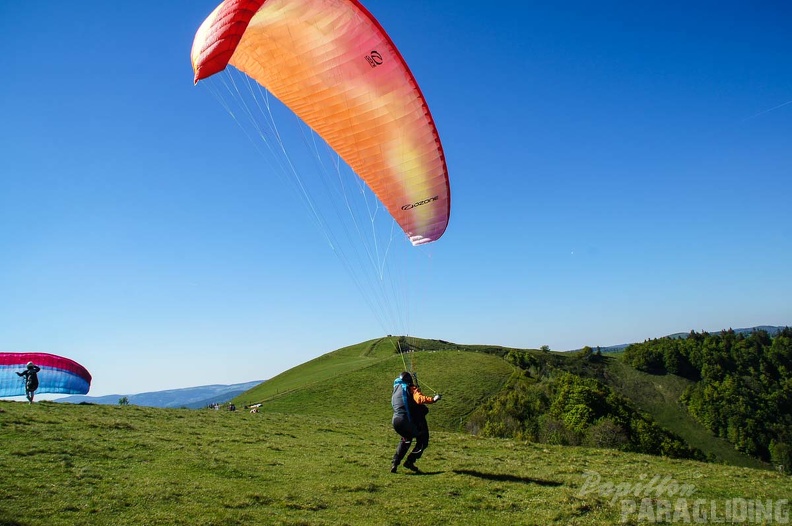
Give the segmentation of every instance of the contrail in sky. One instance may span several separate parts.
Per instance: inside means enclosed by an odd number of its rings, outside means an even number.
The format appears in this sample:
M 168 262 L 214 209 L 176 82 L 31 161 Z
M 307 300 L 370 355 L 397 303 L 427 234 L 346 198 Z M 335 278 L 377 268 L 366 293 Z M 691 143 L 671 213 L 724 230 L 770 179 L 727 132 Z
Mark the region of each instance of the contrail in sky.
M 792 100 L 787 101 L 781 104 L 766 110 L 760 112 L 754 115 L 743 120 L 743 122 L 760 116 L 780 108 L 789 104 L 792 104 Z

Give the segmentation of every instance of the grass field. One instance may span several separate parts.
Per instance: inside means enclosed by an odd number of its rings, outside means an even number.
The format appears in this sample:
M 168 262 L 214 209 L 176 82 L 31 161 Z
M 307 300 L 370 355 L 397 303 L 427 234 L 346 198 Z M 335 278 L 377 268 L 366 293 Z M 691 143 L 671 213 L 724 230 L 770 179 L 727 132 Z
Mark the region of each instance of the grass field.
M 236 398 L 237 407 L 262 402 L 273 410 L 289 413 L 331 417 L 343 412 L 352 412 L 365 421 L 378 422 L 387 421 L 391 412 L 387 393 L 389 384 L 410 359 L 416 360 L 422 377 L 432 380 L 428 394 L 438 389 L 445 396 L 443 413 L 433 411 L 433 424 L 437 429 L 461 431 L 473 409 L 502 388 L 515 369 L 495 353 L 481 352 L 500 348 L 488 346 L 460 345 L 436 340 L 414 339 L 415 344 L 430 351 L 413 353 L 404 359 L 395 353 L 396 344 L 394 338 L 382 338 L 339 349 L 287 371 Z M 625 365 L 617 354 L 605 358 L 607 366 L 604 380 L 660 425 L 675 433 L 716 461 L 742 467 L 767 468 L 759 461 L 737 451 L 726 441 L 718 438 L 691 417 L 678 402 L 680 395 L 691 381 L 672 375 L 650 375 Z M 572 355 L 563 353 L 555 357 L 563 361 Z
M 717 503 L 734 498 L 775 502 L 792 494 L 792 480 L 773 472 L 592 449 L 545 446 L 500 439 L 483 439 L 457 432 L 433 432 L 431 445 L 420 464 L 424 474 L 389 473 L 389 462 L 397 438 L 386 422 L 372 423 L 350 415 L 331 417 L 278 413 L 268 408 L 262 413 L 42 403 L 0 402 L 0 525 L 135 525 L 338 524 L 612 524 L 620 521 L 622 508 L 605 491 L 608 483 L 635 486 L 656 476 L 673 478 L 677 484 L 696 487 L 688 501 L 692 511 L 693 498 Z M 585 472 L 596 472 L 601 479 L 596 491 L 587 491 Z M 661 504 L 669 495 L 638 494 Z M 628 523 L 644 522 L 634 513 L 626 517 Z M 429 417 L 440 416 L 443 410 L 439 403 Z
M 260 413 L 80 404 L 0 402 L 0 526 L 115 525 L 497 525 L 695 523 L 742 522 L 775 524 L 790 520 L 786 501 L 792 493 L 792 478 L 765 469 L 677 460 L 607 450 L 555 446 L 472 436 L 462 429 L 469 413 L 502 388 L 514 369 L 493 348 L 475 349 L 439 341 L 423 340 L 424 352 L 396 355 L 394 340 L 385 338 L 343 348 L 289 370 L 236 398 L 237 407 L 261 402 Z M 398 439 L 390 426 L 390 392 L 393 379 L 409 360 L 415 361 L 427 392 L 442 391 L 445 399 L 431 408 L 429 420 L 432 431 L 431 445 L 419 463 L 423 473 L 390 472 L 390 459 Z M 684 387 L 673 377 L 649 377 L 614 362 L 609 364 L 610 382 L 665 425 L 686 428 L 685 415 L 670 404 Z

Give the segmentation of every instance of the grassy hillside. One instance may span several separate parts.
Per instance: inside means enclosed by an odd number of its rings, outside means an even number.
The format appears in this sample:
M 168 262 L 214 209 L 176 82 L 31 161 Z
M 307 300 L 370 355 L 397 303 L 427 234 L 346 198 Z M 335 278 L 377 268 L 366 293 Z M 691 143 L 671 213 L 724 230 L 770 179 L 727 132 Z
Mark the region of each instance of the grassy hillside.
M 636 407 L 649 414 L 657 423 L 682 437 L 686 441 L 701 450 L 713 460 L 739 466 L 758 468 L 764 467 L 760 461 L 738 451 L 726 441 L 715 436 L 701 424 L 691 417 L 678 401 L 684 389 L 690 385 L 691 381 L 674 375 L 652 375 L 637 370 L 625 364 L 617 357 L 608 357 L 606 380 L 622 394 L 630 399 Z
M 266 401 L 274 397 L 288 394 L 295 390 L 326 381 L 340 374 L 369 366 L 387 357 L 393 356 L 395 345 L 390 339 L 377 339 L 357 344 L 328 353 L 284 372 L 272 379 L 252 389 L 234 400 L 237 405 L 244 405 Z
M 421 464 L 424 475 L 388 472 L 395 436 L 387 424 L 354 414 L 316 415 L 278 413 L 267 404 L 263 413 L 41 403 L 0 402 L 0 523 L 7 526 L 112 525 L 241 525 L 258 524 L 307 525 L 452 524 L 478 525 L 615 524 L 624 516 L 627 524 L 647 523 L 647 513 L 664 512 L 666 501 L 692 515 L 715 508 L 721 520 L 731 499 L 749 499 L 753 515 L 755 500 L 775 506 L 792 493 L 792 480 L 774 472 L 594 449 L 547 446 L 437 431 Z M 614 487 L 637 489 L 640 497 L 647 500 L 642 516 L 611 495 Z M 662 490 L 645 490 L 647 482 L 656 477 L 669 481 Z M 439 419 L 448 406 L 438 405 L 429 417 Z M 679 498 L 679 488 L 685 487 L 685 500 Z
M 610 385 L 661 426 L 675 433 L 714 461 L 739 466 L 762 468 L 761 462 L 736 451 L 731 444 L 714 436 L 686 412 L 677 401 L 689 381 L 673 375 L 658 376 L 646 374 L 624 364 L 618 354 L 604 357 L 601 366 L 575 360 L 576 353 L 546 353 L 536 350 L 523 350 L 481 345 L 462 345 L 439 340 L 411 338 L 407 342 L 418 351 L 402 356 L 396 353 L 398 339 L 389 337 L 360 343 L 324 355 L 287 371 L 236 398 L 234 402 L 238 407 L 261 402 L 267 410 L 293 414 L 334 417 L 349 414 L 373 424 L 388 422 L 391 416 L 389 395 L 393 379 L 412 358 L 416 366 L 426 392 L 438 391 L 445 395 L 441 404 L 431 409 L 430 420 L 433 429 L 461 431 L 473 410 L 501 390 L 516 368 L 503 359 L 511 351 L 526 353 L 576 374 L 589 374 Z
M 404 363 L 413 360 L 425 393 L 441 392 L 444 396 L 441 411 L 439 405 L 431 410 L 432 427 L 436 429 L 460 430 L 472 410 L 488 397 L 499 391 L 513 371 L 513 367 L 498 357 L 490 354 L 462 351 L 460 346 L 428 340 L 410 339 L 413 343 L 432 350 L 416 352 L 403 358 L 395 352 L 395 339 L 385 338 L 340 349 L 294 368 L 260 385 L 234 400 L 237 407 L 262 402 L 268 411 L 330 417 L 349 415 L 371 423 L 388 423 L 391 417 L 390 395 L 394 378 L 404 369 Z M 422 383 L 425 377 L 430 384 Z

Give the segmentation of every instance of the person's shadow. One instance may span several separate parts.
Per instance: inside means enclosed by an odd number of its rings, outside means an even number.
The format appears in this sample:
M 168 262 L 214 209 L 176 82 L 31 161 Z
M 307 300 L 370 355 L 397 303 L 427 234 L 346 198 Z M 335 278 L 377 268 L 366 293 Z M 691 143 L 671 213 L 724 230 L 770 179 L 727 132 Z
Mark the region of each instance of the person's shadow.
M 561 482 L 544 480 L 529 477 L 525 477 L 508 474 L 502 474 L 486 473 L 473 470 L 453 470 L 453 472 L 457 474 L 471 476 L 487 480 L 514 482 L 529 484 L 536 484 L 542 486 L 556 487 L 564 484 Z

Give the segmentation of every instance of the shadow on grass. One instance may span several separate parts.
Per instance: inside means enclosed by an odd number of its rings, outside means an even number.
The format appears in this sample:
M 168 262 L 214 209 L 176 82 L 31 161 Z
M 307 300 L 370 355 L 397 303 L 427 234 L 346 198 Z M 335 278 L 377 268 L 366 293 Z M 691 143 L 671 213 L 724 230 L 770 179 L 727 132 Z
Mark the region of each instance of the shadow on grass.
M 485 473 L 473 470 L 453 470 L 454 473 L 462 475 L 466 475 L 488 480 L 511 482 L 516 482 L 529 484 L 536 484 L 542 486 L 558 487 L 564 484 L 561 482 L 551 481 L 527 477 L 505 474 Z

